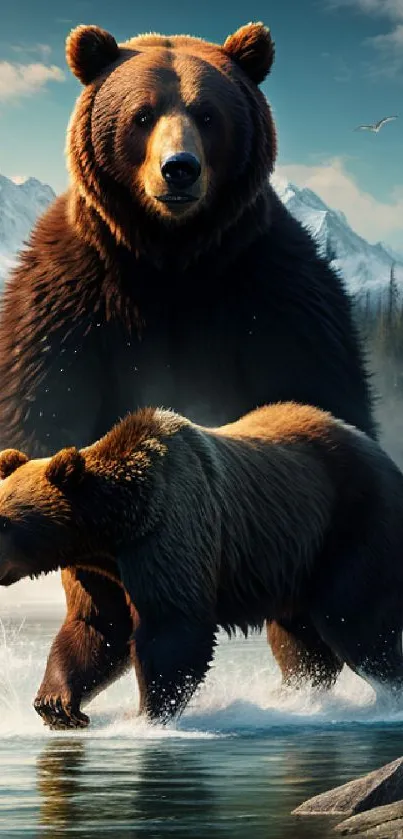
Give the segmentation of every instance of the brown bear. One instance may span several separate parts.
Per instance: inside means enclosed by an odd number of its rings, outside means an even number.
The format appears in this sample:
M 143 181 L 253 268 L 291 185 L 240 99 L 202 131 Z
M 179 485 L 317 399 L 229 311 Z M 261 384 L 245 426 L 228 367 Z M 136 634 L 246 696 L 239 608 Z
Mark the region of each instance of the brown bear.
M 218 626 L 230 633 L 235 629 L 261 628 L 265 620 L 306 615 L 329 654 L 369 680 L 400 689 L 403 678 L 402 633 L 403 566 L 401 560 L 403 540 L 403 475 L 378 445 L 365 434 L 315 408 L 293 403 L 281 403 L 255 410 L 235 423 L 212 429 L 201 427 L 170 411 L 144 409 L 124 419 L 99 441 L 85 449 L 65 448 L 51 458 L 30 460 L 16 449 L 0 454 L 0 459 L 0 561 L 0 583 L 8 586 L 21 578 L 73 565 L 101 572 L 122 585 L 129 604 L 135 604 L 133 650 L 140 691 L 140 711 L 162 723 L 183 709 L 211 663 Z M 60 727 L 80 722 L 73 695 L 65 694 L 53 708 Z
M 308 232 L 287 212 L 268 182 L 276 157 L 276 131 L 268 102 L 258 87 L 271 69 L 275 49 L 268 29 L 258 23 L 243 26 L 220 46 L 187 36 L 140 35 L 118 46 L 112 35 L 95 26 L 78 26 L 67 40 L 67 62 L 84 87 L 70 121 L 67 144 L 70 185 L 39 221 L 6 286 L 0 313 L 0 447 L 22 447 L 31 457 L 49 455 L 66 445 L 82 447 L 101 437 L 122 415 L 148 404 L 164 404 L 206 426 L 229 422 L 264 403 L 290 399 L 313 404 L 375 435 L 369 386 L 349 300 L 342 282 L 316 248 Z M 70 690 L 77 705 L 119 675 L 129 663 L 132 620 L 121 586 L 73 563 L 62 574 L 67 600 L 67 617 L 52 647 L 45 676 L 38 694 L 38 707 L 52 723 L 55 704 Z M 331 679 L 338 664 L 304 614 L 268 627 L 274 653 L 283 659 L 284 675 L 298 671 L 310 677 L 320 664 Z

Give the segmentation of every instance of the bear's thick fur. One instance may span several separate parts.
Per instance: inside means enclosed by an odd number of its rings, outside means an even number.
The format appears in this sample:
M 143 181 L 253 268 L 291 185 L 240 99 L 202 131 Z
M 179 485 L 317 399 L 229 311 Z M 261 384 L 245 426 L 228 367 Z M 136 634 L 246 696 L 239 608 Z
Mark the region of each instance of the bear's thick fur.
M 96 27 L 78 27 L 67 39 L 67 61 L 84 86 L 70 123 L 67 146 L 71 186 L 40 219 L 6 286 L 0 315 L 0 447 L 23 447 L 31 457 L 48 455 L 67 445 L 83 446 L 100 437 L 126 412 L 148 404 L 164 404 L 200 423 L 216 425 L 230 421 L 267 402 L 290 399 L 319 406 L 371 434 L 375 434 L 368 385 L 349 300 L 339 277 L 319 254 L 308 232 L 289 214 L 268 183 L 276 156 L 276 134 L 269 106 L 258 86 L 270 71 L 275 49 L 268 31 L 262 24 L 249 24 L 227 38 L 222 47 L 188 36 L 142 35 L 119 46 L 111 35 Z M 51 722 L 60 696 L 72 689 L 76 701 L 101 689 L 128 665 L 131 617 L 120 587 L 73 566 L 62 573 L 67 601 L 67 617 L 53 645 L 38 700 Z M 273 648 L 287 649 L 288 671 L 310 674 L 324 658 L 322 644 L 313 626 L 289 622 L 269 627 Z
M 362 676 L 394 688 L 402 687 L 403 567 L 401 556 L 403 540 L 403 475 L 379 446 L 363 433 L 310 406 L 282 403 L 259 409 L 222 428 L 205 429 L 170 411 L 145 409 L 127 417 L 98 442 L 80 451 L 66 448 L 51 458 L 28 461 L 18 450 L 0 454 L 0 538 L 0 583 L 6 586 L 26 576 L 75 564 L 120 581 L 129 603 L 136 604 L 133 653 L 140 689 L 140 710 L 153 719 L 164 720 L 181 711 L 210 666 L 219 625 L 228 631 L 262 626 L 266 619 L 307 617 L 339 670 L 344 662 Z M 76 723 L 78 709 L 67 696 L 59 705 L 60 724 Z

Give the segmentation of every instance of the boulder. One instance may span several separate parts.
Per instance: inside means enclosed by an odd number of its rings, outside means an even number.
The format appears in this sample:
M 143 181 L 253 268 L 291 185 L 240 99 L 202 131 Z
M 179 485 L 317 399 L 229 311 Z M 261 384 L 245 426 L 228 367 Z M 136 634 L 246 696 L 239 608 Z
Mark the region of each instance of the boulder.
M 367 811 L 379 806 L 391 804 L 403 799 L 403 756 L 362 777 L 335 788 L 309 799 L 296 808 L 292 813 L 298 815 L 334 815 L 341 814 L 352 815 Z
M 403 839 L 403 801 L 399 801 L 395 803 L 378 807 L 353 816 L 335 826 L 334 830 L 344 836 L 356 837 L 356 839 L 364 839 L 364 837 L 378 837 L 378 839 Z

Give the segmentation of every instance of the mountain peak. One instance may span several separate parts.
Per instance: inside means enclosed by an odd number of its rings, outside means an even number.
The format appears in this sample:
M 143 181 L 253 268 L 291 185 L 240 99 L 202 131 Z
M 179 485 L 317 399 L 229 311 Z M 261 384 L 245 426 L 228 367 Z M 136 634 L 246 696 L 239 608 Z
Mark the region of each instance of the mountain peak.
M 300 188 L 282 178 L 274 176 L 271 183 L 283 202 L 292 214 L 310 231 L 325 254 L 335 253 L 334 265 L 345 279 L 350 291 L 359 296 L 369 291 L 377 293 L 381 292 L 389 282 L 391 265 L 395 263 L 397 280 L 403 284 L 403 256 L 382 242 L 372 246 L 351 228 L 344 213 L 340 210 L 330 208 L 317 194 L 307 187 Z
M 53 189 L 49 186 L 32 177 L 18 183 L 0 174 L 0 282 L 4 280 L 8 272 L 14 263 L 17 252 L 27 238 L 38 216 L 42 214 L 55 197 Z

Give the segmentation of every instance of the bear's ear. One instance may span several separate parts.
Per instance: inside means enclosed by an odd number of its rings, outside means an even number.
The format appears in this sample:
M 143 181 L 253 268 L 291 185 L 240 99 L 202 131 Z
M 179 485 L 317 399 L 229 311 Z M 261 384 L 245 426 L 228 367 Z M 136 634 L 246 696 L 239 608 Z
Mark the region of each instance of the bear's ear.
M 270 70 L 273 63 L 275 48 L 268 28 L 262 23 L 250 23 L 242 27 L 227 38 L 223 45 L 224 52 L 236 62 L 254 83 L 259 84 L 264 81 Z
M 72 447 L 61 450 L 51 458 L 46 468 L 45 475 L 46 479 L 52 484 L 60 489 L 73 488 L 77 486 L 83 479 L 85 472 L 85 461 L 84 457 L 78 449 Z
M 85 85 L 89 84 L 110 64 L 118 58 L 120 51 L 118 44 L 112 35 L 99 27 L 90 25 L 80 25 L 71 31 L 66 41 L 66 60 L 73 74 Z
M 18 450 L 9 448 L 11 449 L 6 449 L 0 452 L 0 479 L 5 479 L 11 474 L 20 466 L 28 462 L 28 457 L 23 453 Z

